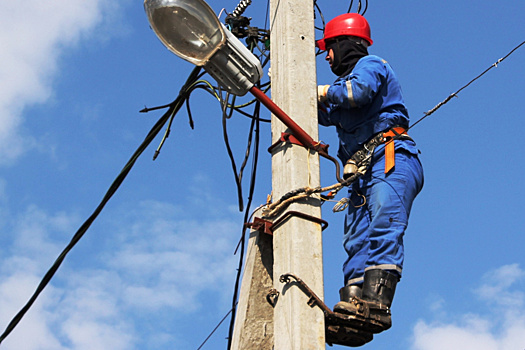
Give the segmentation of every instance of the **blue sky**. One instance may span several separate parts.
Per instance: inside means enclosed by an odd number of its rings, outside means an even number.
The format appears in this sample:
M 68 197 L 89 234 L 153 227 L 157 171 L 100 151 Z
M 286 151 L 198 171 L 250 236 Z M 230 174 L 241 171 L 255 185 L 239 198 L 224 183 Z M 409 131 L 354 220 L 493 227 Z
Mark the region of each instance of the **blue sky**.
M 0 2 L 0 245 L 0 326 L 2 330 L 35 290 L 38 282 L 84 220 L 91 214 L 122 167 L 163 112 L 138 113 L 140 109 L 173 101 L 192 66 L 166 51 L 149 28 L 141 1 L 74 0 L 34 1 Z M 16 329 L 0 346 L 4 349 L 196 349 L 230 308 L 237 258 L 233 253 L 241 232 L 242 214 L 238 212 L 233 176 L 222 137 L 220 105 L 209 95 L 199 90 L 190 98 L 196 130 L 190 130 L 185 109 L 176 117 L 171 135 L 155 163 L 151 159 L 160 138 L 147 149 L 106 209 L 66 259 L 54 279 Z M 442 349 L 521 350 L 525 349 L 525 313 L 524 212 L 522 102 L 525 97 L 525 51 L 523 47 L 411 131 L 422 153 L 426 186 L 415 202 L 406 239 L 406 265 L 393 307 L 393 327 L 362 349 L 427 350 Z M 457 1 L 451 2 L 371 2 L 366 15 L 372 27 L 373 45 L 369 51 L 388 59 L 400 78 L 413 122 L 523 41 L 525 2 Z M 332 214 L 330 202 L 323 207 L 323 218 L 331 224 L 324 233 L 325 298 L 329 307 L 336 303 L 342 280 L 342 214 Z M 270 186 L 269 125 L 262 125 L 261 153 L 254 207 L 265 202 Z M 238 161 L 242 159 L 250 121 L 237 115 L 228 123 L 232 145 Z M 246 13 L 256 26 L 264 26 L 266 2 L 255 0 Z M 349 2 L 318 1 L 327 20 L 347 10 Z M 202 349 L 226 349 L 227 324 L 223 325 Z M 322 57 L 318 57 L 318 84 L 329 84 L 335 79 Z M 333 129 L 321 128 L 319 137 L 335 150 L 337 143 Z M 332 165 L 322 161 L 322 184 L 333 184 Z M 222 7 L 232 12 L 237 1 L 209 1 L 218 14 Z

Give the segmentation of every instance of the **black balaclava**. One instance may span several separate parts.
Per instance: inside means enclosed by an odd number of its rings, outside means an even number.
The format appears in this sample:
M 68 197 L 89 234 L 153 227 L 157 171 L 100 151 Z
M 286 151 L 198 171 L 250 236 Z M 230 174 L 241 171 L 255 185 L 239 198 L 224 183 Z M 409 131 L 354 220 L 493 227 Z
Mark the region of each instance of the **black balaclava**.
M 334 58 L 332 64 L 331 69 L 334 74 L 338 76 L 346 76 L 353 70 L 359 59 L 368 55 L 367 46 L 363 45 L 360 38 L 345 36 L 341 36 L 329 41 L 326 45 L 327 50 L 332 49 Z

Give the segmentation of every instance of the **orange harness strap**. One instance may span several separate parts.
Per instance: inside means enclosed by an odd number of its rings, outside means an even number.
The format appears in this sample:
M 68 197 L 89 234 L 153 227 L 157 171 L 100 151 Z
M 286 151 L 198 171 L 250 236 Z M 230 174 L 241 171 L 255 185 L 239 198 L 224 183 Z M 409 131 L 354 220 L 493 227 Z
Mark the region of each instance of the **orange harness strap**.
M 383 134 L 383 141 L 385 144 L 385 174 L 389 172 L 395 165 L 395 150 L 394 137 L 403 134 L 407 134 L 406 130 L 402 127 L 397 127 L 391 129 Z

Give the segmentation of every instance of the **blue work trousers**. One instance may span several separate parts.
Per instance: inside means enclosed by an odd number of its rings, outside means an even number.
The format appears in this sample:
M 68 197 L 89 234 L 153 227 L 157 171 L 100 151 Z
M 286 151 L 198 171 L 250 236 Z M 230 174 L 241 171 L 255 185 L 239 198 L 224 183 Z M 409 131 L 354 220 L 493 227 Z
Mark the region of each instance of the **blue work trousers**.
M 344 278 L 345 285 L 362 285 L 365 270 L 374 269 L 383 269 L 396 274 L 401 278 L 404 258 L 403 236 L 407 227 L 409 216 L 413 201 L 423 186 L 423 170 L 417 155 L 405 149 L 395 149 L 395 167 L 388 174 L 384 173 L 385 164 L 384 153 L 384 145 L 377 148 L 368 171 L 351 185 L 349 189 L 349 204 L 345 222 L 343 244 L 348 256 L 343 266 Z

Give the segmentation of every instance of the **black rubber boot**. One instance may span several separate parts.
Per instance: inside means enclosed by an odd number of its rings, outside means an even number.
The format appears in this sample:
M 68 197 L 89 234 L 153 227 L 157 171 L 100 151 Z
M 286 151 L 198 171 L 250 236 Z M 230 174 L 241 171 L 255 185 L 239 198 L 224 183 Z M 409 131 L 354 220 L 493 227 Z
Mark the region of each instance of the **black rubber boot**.
M 370 309 L 367 301 L 363 300 L 362 295 L 363 290 L 361 286 L 353 285 L 342 287 L 339 292 L 341 300 L 335 305 L 333 310 L 336 316 L 337 317 L 346 322 L 346 324 L 358 330 L 367 334 L 378 333 L 384 329 L 384 325 L 370 318 Z
M 376 269 L 365 271 L 365 273 L 362 294 L 362 299 L 368 304 L 369 312 L 369 318 L 382 325 L 382 331 L 390 328 L 392 323 L 391 318 L 391 313 L 390 309 L 394 296 L 397 283 L 399 279 L 397 275 L 384 270 Z
M 329 345 L 336 344 L 353 347 L 359 347 L 373 340 L 373 329 L 370 329 L 370 325 L 363 311 L 365 311 L 366 303 L 361 300 L 362 292 L 361 286 L 355 285 L 351 285 L 341 288 L 339 291 L 341 301 L 336 304 L 333 314 L 327 315 L 325 322 L 326 330 L 326 340 Z
M 340 298 L 341 301 L 350 301 L 352 297 L 362 298 L 362 287 L 359 285 L 347 285 L 339 290 Z
M 351 315 L 359 314 L 362 307 L 360 307 L 362 296 L 362 287 L 358 285 L 347 285 L 339 290 L 340 298 L 341 301 L 337 303 L 334 307 L 334 312 Z

